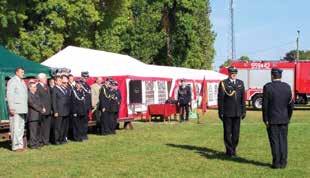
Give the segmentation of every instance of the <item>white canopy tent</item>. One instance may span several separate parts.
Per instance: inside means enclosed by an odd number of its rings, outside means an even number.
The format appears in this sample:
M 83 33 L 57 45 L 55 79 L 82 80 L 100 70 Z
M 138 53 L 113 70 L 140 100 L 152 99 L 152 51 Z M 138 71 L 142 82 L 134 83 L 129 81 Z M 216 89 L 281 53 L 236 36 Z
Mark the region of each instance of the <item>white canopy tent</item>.
M 71 69 L 71 74 L 75 76 L 80 76 L 82 71 L 88 71 L 90 76 L 93 77 L 122 76 L 126 78 L 127 98 L 126 104 L 128 109 L 128 114 L 136 112 L 139 110 L 145 112 L 148 104 L 157 103 L 161 103 L 170 97 L 174 97 L 175 90 L 174 90 L 177 85 L 177 80 L 182 79 L 193 81 L 197 81 L 196 85 L 201 85 L 203 79 L 207 80 L 208 88 L 208 105 L 210 106 L 217 105 L 216 99 L 217 91 L 217 86 L 220 80 L 226 78 L 226 76 L 217 72 L 209 70 L 201 70 L 178 67 L 152 65 L 146 64 L 138 60 L 127 55 L 118 54 L 114 53 L 96 50 L 72 46 L 68 46 L 42 63 L 43 65 L 54 68 L 66 68 Z M 131 80 L 141 80 L 142 86 L 141 90 L 142 100 L 140 110 L 133 106 L 135 109 L 132 108 L 129 97 L 131 88 L 129 84 Z M 171 81 L 171 88 L 168 92 L 168 81 Z M 153 93 L 153 98 L 149 98 L 149 94 L 146 93 Z M 150 85 L 153 90 L 154 91 L 150 91 Z M 151 85 L 148 81 L 152 80 Z M 192 86 L 195 82 L 191 82 Z
M 161 66 L 155 65 L 149 65 L 127 55 L 123 55 L 114 53 L 96 50 L 72 46 L 68 46 L 68 47 L 62 50 L 42 63 L 44 65 L 55 68 L 67 68 L 71 69 L 71 73 L 75 76 L 80 76 L 82 71 L 88 71 L 90 75 L 94 77 L 101 76 L 129 76 L 157 78 L 179 79 L 183 78 L 191 80 L 203 80 L 204 78 L 207 80 L 223 80 L 226 76 L 217 72 L 209 70 L 202 70 L 192 69 L 177 67 Z
M 55 68 L 67 68 L 71 70 L 72 75 L 76 76 L 80 76 L 81 72 L 85 71 L 89 72 L 90 76 L 126 76 L 144 68 L 141 67 L 146 65 L 145 64 L 129 56 L 108 52 L 90 49 L 71 46 L 69 46 L 62 50 L 42 63 L 44 65 Z

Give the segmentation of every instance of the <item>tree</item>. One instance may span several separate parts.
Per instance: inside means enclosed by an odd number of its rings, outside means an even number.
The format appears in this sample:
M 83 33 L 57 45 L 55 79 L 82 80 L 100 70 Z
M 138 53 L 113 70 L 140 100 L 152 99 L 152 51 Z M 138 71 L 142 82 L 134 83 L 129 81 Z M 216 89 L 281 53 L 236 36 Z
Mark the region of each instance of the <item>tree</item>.
M 288 52 L 287 52 L 284 58 L 282 59 L 285 60 L 292 61 L 296 60 L 297 56 L 297 50 L 292 50 Z M 309 60 L 310 58 L 310 50 L 305 50 L 307 51 L 302 50 L 300 51 L 299 52 L 299 60 Z
M 104 7 L 101 12 L 103 17 L 103 19 L 98 26 L 97 32 L 95 36 L 95 48 L 98 49 L 112 52 L 119 53 L 123 52 L 126 47 L 126 43 L 128 39 L 128 30 L 132 24 L 132 14 L 130 9 L 131 1 L 129 0 L 117 0 L 119 1 L 111 0 L 104 0 Z
M 173 5 L 171 9 L 175 14 L 172 15 L 173 19 L 172 22 L 172 46 L 174 61 L 174 65 L 179 66 L 194 68 L 198 68 L 202 69 L 211 68 L 215 51 L 213 45 L 215 39 L 215 35 L 211 28 L 211 24 L 209 19 L 210 11 L 209 1 L 201 0 L 182 0 L 178 1 L 174 1 Z
M 0 0 L 0 43 L 12 50 L 17 54 L 39 62 L 48 58 L 66 46 L 71 45 L 84 47 L 126 54 L 133 56 L 146 63 L 164 65 L 179 66 L 204 69 L 211 68 L 215 51 L 213 46 L 215 37 L 209 17 L 211 12 L 210 7 L 209 0 L 117 0 L 72 0 L 68 1 L 58 0 L 29 0 L 25 1 L 11 0 Z
M 133 25 L 129 30 L 130 36 L 127 42 L 127 50 L 130 55 L 135 57 L 146 63 L 156 63 L 155 60 L 156 56 L 160 53 L 160 51 L 165 45 L 165 34 L 161 26 L 162 14 L 163 3 L 155 1 L 137 0 L 133 2 L 131 7 L 133 15 Z
M 250 58 L 247 56 L 242 56 L 238 59 L 241 61 L 248 62 L 250 61 Z
M 60 0 L 46 1 L 35 0 L 23 1 L 25 3 L 21 3 L 14 0 L 0 0 L 4 5 L 3 10 L 8 14 L 3 16 L 8 20 L 9 25 L 5 26 L 7 23 L 2 23 L 3 28 L 0 29 L 0 42 L 3 43 L 18 54 L 39 62 L 49 57 L 57 52 L 65 46 L 72 45 L 93 48 L 94 46 L 95 27 L 101 18 L 96 8 L 98 3 L 97 0 L 87 0 L 65 1 Z M 13 7 L 17 5 L 17 9 Z M 11 29 L 15 29 L 12 32 Z
M 228 59 L 220 66 L 223 67 L 221 66 L 225 67 L 229 67 L 231 65 L 232 61 L 231 59 Z

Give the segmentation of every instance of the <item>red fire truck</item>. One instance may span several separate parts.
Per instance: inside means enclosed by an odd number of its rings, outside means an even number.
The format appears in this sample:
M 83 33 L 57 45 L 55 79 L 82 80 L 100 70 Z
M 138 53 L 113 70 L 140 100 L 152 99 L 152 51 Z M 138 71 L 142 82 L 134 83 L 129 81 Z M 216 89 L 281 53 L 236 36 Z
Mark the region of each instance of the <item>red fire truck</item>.
M 253 107 L 257 109 L 261 109 L 262 105 L 262 100 L 263 86 L 267 83 L 271 81 L 271 73 L 270 75 L 271 68 L 279 68 L 283 70 L 282 76 L 282 80 L 290 85 L 295 98 L 296 104 L 307 104 L 310 97 L 310 60 L 308 61 L 253 61 L 248 62 L 240 61 L 234 61 L 230 64 L 238 69 L 238 78 L 244 81 L 246 92 L 246 98 Z M 219 72 L 226 74 L 228 73 L 227 67 L 221 67 Z

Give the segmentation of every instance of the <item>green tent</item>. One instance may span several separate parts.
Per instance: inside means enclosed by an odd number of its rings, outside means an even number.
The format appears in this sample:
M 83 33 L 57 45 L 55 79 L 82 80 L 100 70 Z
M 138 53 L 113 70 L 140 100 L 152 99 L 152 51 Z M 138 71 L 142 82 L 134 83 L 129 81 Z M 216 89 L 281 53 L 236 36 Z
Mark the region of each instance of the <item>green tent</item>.
M 8 118 L 8 111 L 6 101 L 6 81 L 5 81 L 7 77 L 11 77 L 15 75 L 15 69 L 18 67 L 23 67 L 25 70 L 25 76 L 28 77 L 34 77 L 39 73 L 44 73 L 50 75 L 50 69 L 47 67 L 37 63 L 33 62 L 22 57 L 18 56 L 1 46 L 0 47 L 0 120 L 7 120 Z

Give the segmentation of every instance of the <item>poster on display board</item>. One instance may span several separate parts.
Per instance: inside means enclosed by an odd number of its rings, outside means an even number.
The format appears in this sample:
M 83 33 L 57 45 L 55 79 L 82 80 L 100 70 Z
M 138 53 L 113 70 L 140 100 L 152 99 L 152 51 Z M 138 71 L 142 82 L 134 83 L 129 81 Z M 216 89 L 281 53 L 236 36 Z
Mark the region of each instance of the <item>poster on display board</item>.
M 208 92 L 207 96 L 208 96 L 207 100 L 208 106 L 217 106 L 217 102 L 218 88 L 219 83 L 217 82 L 208 82 L 207 85 L 207 94 Z
M 167 86 L 167 82 L 165 81 L 157 81 L 158 91 L 158 104 L 164 104 L 168 98 Z
M 155 102 L 155 92 L 154 81 L 145 81 L 145 93 L 146 101 L 146 105 L 154 104 Z

